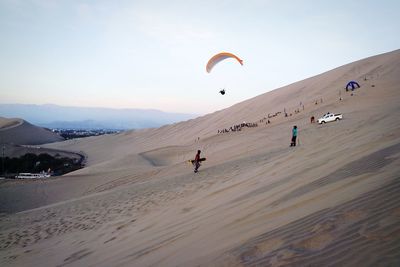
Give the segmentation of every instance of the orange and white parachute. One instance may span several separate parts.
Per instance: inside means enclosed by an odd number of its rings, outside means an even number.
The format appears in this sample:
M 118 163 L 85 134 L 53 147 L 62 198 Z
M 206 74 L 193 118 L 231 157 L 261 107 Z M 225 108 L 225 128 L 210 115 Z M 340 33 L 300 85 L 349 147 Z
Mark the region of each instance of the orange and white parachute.
M 209 74 L 210 73 L 214 66 L 220 62 L 224 60 L 229 58 L 233 58 L 237 60 L 242 66 L 243 64 L 243 60 L 242 60 L 234 54 L 226 52 L 222 52 L 213 56 L 208 62 L 206 66 L 206 70 Z

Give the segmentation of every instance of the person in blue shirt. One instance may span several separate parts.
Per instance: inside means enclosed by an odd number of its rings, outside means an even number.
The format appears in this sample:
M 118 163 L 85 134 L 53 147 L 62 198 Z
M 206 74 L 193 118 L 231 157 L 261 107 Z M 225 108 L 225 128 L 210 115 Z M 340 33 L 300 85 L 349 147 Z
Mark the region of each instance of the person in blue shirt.
M 296 146 L 297 130 L 297 126 L 293 126 L 292 133 L 291 145 L 289 146 Z

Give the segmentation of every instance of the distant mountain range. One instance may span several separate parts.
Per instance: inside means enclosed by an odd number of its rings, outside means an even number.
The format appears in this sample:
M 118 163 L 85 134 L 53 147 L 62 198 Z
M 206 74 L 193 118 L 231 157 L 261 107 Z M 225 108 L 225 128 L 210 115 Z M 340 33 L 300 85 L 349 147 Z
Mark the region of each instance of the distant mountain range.
M 39 105 L 17 104 L 0 104 L 0 116 L 11 118 L 21 118 L 39 126 L 50 128 L 57 128 L 96 129 L 134 129 L 158 127 L 169 124 L 194 118 L 198 116 L 194 114 L 172 113 L 149 109 L 122 109 L 102 108 L 80 107 L 74 107 L 60 106 L 51 104 Z

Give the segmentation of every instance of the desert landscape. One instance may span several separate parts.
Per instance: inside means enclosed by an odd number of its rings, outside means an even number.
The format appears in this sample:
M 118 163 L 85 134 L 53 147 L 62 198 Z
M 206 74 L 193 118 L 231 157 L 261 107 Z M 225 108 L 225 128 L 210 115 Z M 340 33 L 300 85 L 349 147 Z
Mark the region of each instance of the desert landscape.
M 61 177 L 32 181 L 0 181 L 0 266 L 400 266 L 400 49 L 354 62 L 258 96 L 222 110 L 194 119 L 157 128 L 123 132 L 118 134 L 84 138 L 46 144 L 40 147 L 65 151 L 84 152 L 87 157 L 86 167 Z M 311 116 L 318 118 L 327 112 L 343 114 L 342 120 L 324 124 L 310 123 Z M 197 150 L 207 159 L 196 174 L 188 161 L 194 158 Z M 291 129 L 295 124 L 298 128 L 298 145 L 290 148 Z M 344 88 L 349 80 L 356 80 L 362 87 L 347 92 Z M 220 131 L 241 124 L 251 124 L 257 127 L 241 127 L 241 131 Z M 15 123 L 2 119 L 1 127 L 14 127 Z

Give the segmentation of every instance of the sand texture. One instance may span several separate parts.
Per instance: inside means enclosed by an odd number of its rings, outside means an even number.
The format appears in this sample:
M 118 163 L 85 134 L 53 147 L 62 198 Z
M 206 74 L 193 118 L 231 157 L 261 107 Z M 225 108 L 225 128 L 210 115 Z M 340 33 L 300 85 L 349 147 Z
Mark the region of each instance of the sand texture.
M 49 144 L 44 147 L 86 153 L 87 167 L 64 176 L 34 183 L 0 184 L 0 192 L 13 192 L 3 201 L 0 217 L 0 266 L 400 266 L 400 50 L 355 62 L 242 102 L 231 107 L 191 120 L 155 129 L 148 129 Z M 319 117 L 328 112 L 343 113 L 343 120 L 322 125 L 310 123 L 310 116 Z M 187 160 L 193 158 L 198 148 L 207 159 L 196 174 Z M 218 130 L 225 129 L 244 122 L 258 123 L 258 127 L 243 127 L 241 131 L 218 134 Z M 299 127 L 298 147 L 289 147 L 292 125 Z M 343 88 L 349 80 L 357 80 L 362 86 L 353 92 L 346 92 Z M 271 124 L 265 124 L 269 114 Z M 289 117 L 282 115 L 285 109 Z

